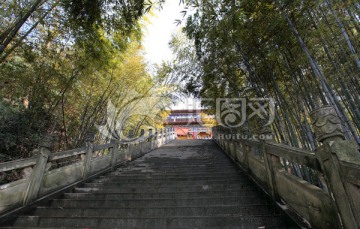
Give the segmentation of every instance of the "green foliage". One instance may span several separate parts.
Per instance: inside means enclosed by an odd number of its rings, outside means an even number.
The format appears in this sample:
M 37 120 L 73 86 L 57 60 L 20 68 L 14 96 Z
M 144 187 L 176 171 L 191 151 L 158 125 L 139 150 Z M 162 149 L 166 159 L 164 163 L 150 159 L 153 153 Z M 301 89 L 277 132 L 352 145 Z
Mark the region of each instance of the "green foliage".
M 360 65 L 358 60 L 359 34 L 356 7 L 352 1 L 345 6 L 342 1 L 280 1 L 276 0 L 262 1 L 243 0 L 239 1 L 202 1 L 188 0 L 184 2 L 195 12 L 188 17 L 183 31 L 190 41 L 180 41 L 177 37 L 173 41 L 173 50 L 178 55 L 173 65 L 173 74 L 186 81 L 185 88 L 203 98 L 212 99 L 228 97 L 241 97 L 245 98 L 262 97 L 271 97 L 275 99 L 277 107 L 276 120 L 273 127 L 280 142 L 315 149 L 314 136 L 305 128 L 308 124 L 308 115 L 317 105 L 320 100 L 324 105 L 329 104 L 336 106 L 349 139 L 355 139 L 360 143 L 358 138 L 360 127 L 359 99 L 356 98 L 360 91 L 359 83 Z M 215 110 L 215 103 L 207 100 L 206 104 Z M 195 72 L 183 71 L 196 65 Z M 253 122 L 253 129 L 258 129 L 258 122 Z M 351 91 L 352 95 L 345 93 Z
M 39 140 L 43 135 L 51 133 L 55 135 L 54 151 L 82 146 L 86 132 L 96 130 L 96 126 L 103 125 L 108 117 L 107 105 L 110 100 L 119 112 L 123 112 L 130 101 L 140 101 L 153 95 L 164 108 L 169 102 L 169 90 L 161 90 L 169 86 L 165 78 L 150 75 L 147 71 L 141 44 L 142 30 L 140 19 L 155 3 L 134 0 L 124 1 L 65 1 L 47 0 L 36 6 L 36 1 L 23 1 L 12 5 L 9 0 L 4 3 L 5 9 L 0 11 L 6 18 L 2 19 L 5 24 L 0 24 L 0 38 L 10 38 L 6 30 L 14 30 L 17 18 L 27 11 L 31 14 L 0 55 L 0 62 L 1 144 L 0 153 L 14 157 L 30 157 Z M 150 117 L 158 117 L 159 109 L 148 110 L 148 117 L 136 115 L 135 110 L 130 113 L 132 117 L 124 128 L 144 128 L 158 124 L 159 119 Z M 106 137 L 99 134 L 96 139 L 100 142 L 109 141 Z M 17 101 L 26 100 L 26 107 Z M 0 39 L 0 49 L 3 43 L 4 39 Z
M 139 28 L 137 24 L 138 19 L 144 14 L 144 0 L 132 0 L 120 1 L 116 0 L 112 1 L 98 0 L 67 0 L 62 2 L 65 11 L 68 19 L 66 23 L 71 29 L 76 42 L 85 47 L 91 55 L 97 58 L 101 58 L 99 51 L 103 49 L 104 43 L 107 40 L 113 43 L 113 45 L 123 50 L 127 42 L 124 38 L 129 36 L 133 32 L 137 30 L 139 34 Z M 108 35 L 113 36 L 113 39 L 109 39 Z
M 11 103 L 4 101 L 0 103 L 0 154 L 6 155 L 12 160 L 16 159 L 29 157 L 31 154 L 28 149 L 35 149 L 37 145 L 41 139 L 41 134 L 46 130 L 49 116 L 44 110 L 38 109 L 26 109 L 21 102 Z

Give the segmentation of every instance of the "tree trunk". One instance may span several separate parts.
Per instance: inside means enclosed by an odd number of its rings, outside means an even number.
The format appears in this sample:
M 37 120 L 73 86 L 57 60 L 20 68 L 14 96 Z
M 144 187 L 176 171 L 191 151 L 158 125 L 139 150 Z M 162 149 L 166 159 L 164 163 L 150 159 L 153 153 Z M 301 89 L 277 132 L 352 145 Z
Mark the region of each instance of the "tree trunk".
M 360 145 L 360 140 L 352 124 L 341 106 L 338 105 L 341 104 L 337 101 L 337 97 L 333 93 L 331 88 L 325 77 L 321 71 L 318 65 L 312 56 L 310 51 L 304 42 L 302 38 L 292 22 L 287 14 L 284 9 L 280 9 L 282 14 L 286 20 L 291 30 L 295 36 L 298 42 L 306 56 L 314 74 L 318 78 L 326 96 L 330 103 L 335 107 L 336 111 L 342 122 L 342 126 L 346 135 L 348 139 L 351 139 L 351 136 L 347 127 L 348 126 L 356 142 Z
M 354 47 L 353 46 L 351 41 L 342 23 L 334 11 L 330 2 L 331 1 L 326 1 L 327 4 L 338 25 L 341 31 L 341 33 L 344 38 L 351 53 L 358 68 L 360 69 L 360 60 Z
M 61 1 L 56 1 L 53 5 L 50 10 L 49 10 L 35 23 L 32 26 L 15 44 L 0 58 L 0 63 L 4 61 L 22 42 L 37 26 L 40 22 L 44 20 L 47 16 L 60 2 Z M 0 53 L 1 55 L 1 50 Z
M 35 12 L 40 5 L 47 1 L 48 0 L 36 0 L 24 16 L 19 18 L 15 23 L 15 25 L 13 29 L 9 33 L 6 37 L 6 39 L 4 36 L 4 42 L 0 44 L 0 55 L 1 55 L 12 40 L 13 40 L 20 29 L 31 15 Z

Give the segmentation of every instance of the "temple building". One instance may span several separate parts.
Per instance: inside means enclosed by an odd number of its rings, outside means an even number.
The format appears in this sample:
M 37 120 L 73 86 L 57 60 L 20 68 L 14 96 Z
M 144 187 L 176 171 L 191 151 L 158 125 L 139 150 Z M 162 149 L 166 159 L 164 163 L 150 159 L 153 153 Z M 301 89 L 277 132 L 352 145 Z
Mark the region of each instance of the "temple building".
M 174 127 L 177 133 L 178 139 L 212 139 L 212 133 L 211 129 L 216 123 L 214 115 L 208 115 L 205 110 L 197 110 L 171 110 L 169 116 L 165 119 L 164 125 L 168 127 Z

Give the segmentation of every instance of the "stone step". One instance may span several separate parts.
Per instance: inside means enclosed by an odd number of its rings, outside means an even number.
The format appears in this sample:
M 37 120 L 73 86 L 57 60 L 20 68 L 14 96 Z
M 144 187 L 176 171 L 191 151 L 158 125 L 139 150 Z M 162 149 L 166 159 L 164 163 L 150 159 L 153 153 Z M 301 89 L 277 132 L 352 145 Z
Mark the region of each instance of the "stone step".
M 204 167 L 211 168 L 209 167 L 218 168 L 234 168 L 236 167 L 232 162 L 225 159 L 218 160 L 217 162 L 204 160 L 198 163 L 192 163 L 191 160 L 186 160 L 181 163 L 171 162 L 160 162 L 152 161 L 147 158 L 145 162 L 145 160 L 140 160 L 140 159 L 133 163 L 127 164 L 130 166 L 128 167 L 148 168 L 149 166 L 154 167 L 163 167 L 163 168 L 176 166 L 176 167 L 180 168 L 197 167 Z
M 225 215 L 229 216 L 238 215 L 252 215 L 254 211 L 258 215 L 267 215 L 276 213 L 272 205 L 257 205 L 235 206 L 231 206 L 213 205 L 215 206 L 199 207 L 183 207 L 151 208 L 134 207 L 132 208 L 63 208 L 38 207 L 30 214 L 45 217 L 117 217 L 121 218 L 142 217 L 153 217 L 196 216 L 210 216 Z
M 170 198 L 144 199 L 145 198 L 137 199 L 128 199 L 124 200 L 112 199 L 99 200 L 89 199 L 55 199 L 50 201 L 50 207 L 61 207 L 65 208 L 70 207 L 74 208 L 75 207 L 83 208 L 94 207 L 105 208 L 110 206 L 115 208 L 122 207 L 133 207 L 137 206 L 144 207 L 175 207 L 198 206 L 225 205 L 241 205 L 243 206 L 249 204 L 263 204 L 267 205 L 271 203 L 264 197 L 260 197 L 256 195 L 257 196 L 242 196 L 238 197 L 228 196 L 230 197 L 225 196 L 218 198 L 178 198 L 174 199 Z
M 109 174 L 110 178 L 111 176 L 124 175 L 134 175 L 145 174 L 150 173 L 148 174 L 155 173 L 165 174 L 176 175 L 182 175 L 203 174 L 224 173 L 232 173 L 242 171 L 238 169 L 224 169 L 226 168 L 220 169 L 210 169 L 212 168 L 206 169 L 185 169 L 181 170 L 173 168 L 173 169 L 162 170 L 157 168 L 145 169 L 139 169 L 133 168 L 130 170 L 123 170 L 115 171 Z
M 117 192 L 136 193 L 147 191 L 148 192 L 191 192 L 209 190 L 217 191 L 232 190 L 245 189 L 249 188 L 249 184 L 243 182 L 241 183 L 215 184 L 197 184 L 184 186 L 180 184 L 181 185 L 175 185 L 177 184 L 171 185 L 158 186 L 152 185 L 141 185 L 137 184 L 131 185 L 125 185 L 121 186 L 117 185 L 111 187 L 98 185 L 97 187 L 81 187 L 73 189 L 76 192 L 97 192 L 102 191 L 109 192 L 112 190 L 117 190 Z
M 108 190 L 103 190 L 96 193 L 65 193 L 63 197 L 67 199 L 138 199 L 145 198 L 143 199 L 154 198 L 189 198 L 208 197 L 217 198 L 215 197 L 229 196 L 233 196 L 250 195 L 256 193 L 261 193 L 252 187 L 247 189 L 240 190 L 222 191 L 215 191 L 207 190 L 191 192 L 160 192 L 130 193 L 122 193 L 118 191 L 120 190 L 114 189 L 109 192 L 105 192 Z
M 182 164 L 169 164 L 165 165 L 159 164 L 158 165 L 154 164 L 150 166 L 159 169 L 170 169 L 175 168 L 180 170 L 199 169 L 214 169 L 212 170 L 219 169 L 234 169 L 235 167 L 234 165 L 230 164 L 223 164 L 225 165 L 217 164 L 198 164 L 194 165 L 188 164 L 180 165 Z M 132 168 L 142 168 L 144 169 L 149 167 L 149 165 L 147 166 L 139 166 L 137 165 Z
M 247 186 L 251 183 L 248 181 L 227 180 L 229 181 L 201 181 L 179 182 L 171 182 L 167 183 L 163 182 L 162 183 L 158 182 L 159 183 L 153 182 L 144 182 L 143 184 L 135 183 L 121 183 L 123 182 L 115 183 L 86 183 L 82 186 L 85 188 L 111 189 L 121 189 L 125 188 L 154 190 L 161 189 L 172 189 L 175 193 L 177 187 L 182 191 L 188 190 L 192 191 L 194 187 L 197 190 L 208 189 L 212 187 L 222 187 L 224 190 L 228 188 L 243 187 Z
M 146 177 L 142 178 L 132 179 L 120 177 L 116 177 L 108 178 L 97 179 L 91 182 L 92 183 L 96 184 L 101 183 L 105 183 L 114 184 L 112 183 L 121 184 L 132 184 L 136 183 L 140 184 L 149 183 L 164 183 L 168 184 L 175 183 L 187 183 L 208 182 L 234 182 L 249 181 L 249 179 L 245 177 L 234 175 L 236 176 L 222 177 L 188 177 L 166 178 L 160 178 L 162 177 L 156 178 Z
M 127 174 L 133 174 L 131 175 L 139 174 L 143 174 L 147 172 L 171 173 L 173 173 L 177 175 L 185 174 L 200 173 L 206 173 L 208 174 L 222 172 L 229 172 L 238 171 L 238 170 L 223 168 L 187 168 L 181 169 L 172 167 L 170 168 L 155 168 L 141 169 L 133 168 L 130 170 L 126 170 L 116 171 L 112 173 L 116 175 Z
M 54 199 L 43 201 L 36 208 L 17 218 L 12 228 L 58 228 L 107 229 L 111 228 L 132 229 L 240 229 L 291 229 L 288 225 L 280 224 L 286 221 L 275 206 L 259 188 L 223 154 L 215 144 L 209 141 L 177 141 L 173 145 L 162 147 L 104 176 L 100 177 Z
M 118 172 L 112 172 L 105 176 L 99 176 L 99 179 L 104 178 L 110 178 L 114 176 L 116 177 L 121 176 L 119 177 L 134 178 L 141 178 L 150 176 L 151 177 L 175 177 L 173 178 L 180 177 L 207 177 L 211 176 L 218 177 L 223 177 L 235 175 L 239 175 L 243 176 L 245 174 L 239 170 L 232 170 L 228 172 L 218 171 L 220 172 L 214 172 L 208 173 L 210 172 L 198 173 L 175 173 L 167 172 L 169 173 L 159 172 L 138 172 L 134 173 Z
M 180 173 L 175 175 L 173 174 L 166 174 L 162 175 L 158 174 L 154 175 L 149 173 L 143 173 L 131 174 L 127 174 L 121 173 L 123 174 L 115 175 L 103 176 L 93 180 L 93 181 L 100 180 L 108 181 L 125 180 L 137 180 L 141 181 L 139 183 L 143 180 L 173 180 L 177 179 L 182 180 L 195 180 L 193 179 L 202 180 L 218 180 L 231 179 L 235 179 L 252 180 L 249 177 L 241 173 L 223 174 L 214 174 L 210 173 L 198 175 L 190 174 L 192 175 L 182 174 Z
M 258 228 L 266 225 L 266 229 L 271 228 L 278 228 L 281 224 L 281 220 L 273 215 L 261 215 L 245 216 L 240 215 L 236 216 L 221 216 L 213 217 L 215 216 L 207 217 L 196 216 L 190 217 L 169 217 L 125 218 L 98 217 L 96 218 L 90 217 L 50 217 L 28 216 L 19 216 L 14 225 L 15 226 L 23 226 L 35 228 L 36 227 L 54 227 L 54 225 L 65 227 L 94 228 L 98 227 L 101 228 L 124 228 L 129 229 L 138 228 L 149 229 L 147 228 L 155 229 L 170 228 L 174 229 L 181 228 L 195 228 L 222 227 L 237 226 L 241 225 L 241 228 Z
M 230 168 L 234 169 L 236 166 L 230 162 L 224 163 L 209 163 L 205 161 L 204 162 L 193 164 L 195 163 L 165 163 L 148 163 L 145 165 L 137 164 L 131 165 L 137 168 L 148 168 L 149 166 L 157 168 L 170 168 L 175 167 L 180 169 L 183 168 L 227 168 L 229 169 Z
M 191 165 L 206 164 L 227 165 L 233 165 L 231 161 L 227 160 L 226 161 L 227 156 L 223 156 L 219 157 L 213 157 L 197 159 L 186 160 L 180 159 L 176 159 L 170 158 L 168 159 L 152 157 L 149 157 L 145 159 L 141 158 L 137 160 L 136 164 L 141 165 L 143 164 L 145 167 L 147 164 L 151 164 L 170 165 L 174 164 L 183 165 Z

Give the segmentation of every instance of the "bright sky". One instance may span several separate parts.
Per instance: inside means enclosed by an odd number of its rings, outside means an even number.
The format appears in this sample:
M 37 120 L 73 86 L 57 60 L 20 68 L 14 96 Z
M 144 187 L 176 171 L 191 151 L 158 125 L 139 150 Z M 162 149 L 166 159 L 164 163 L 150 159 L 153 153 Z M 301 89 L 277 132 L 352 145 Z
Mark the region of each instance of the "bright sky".
M 151 25 L 147 25 L 144 36 L 143 44 L 145 51 L 145 58 L 149 64 L 160 64 L 164 61 L 171 60 L 173 56 L 172 52 L 168 44 L 170 42 L 172 34 L 173 34 L 180 30 L 181 27 L 176 25 L 175 22 L 176 19 L 182 19 L 182 14 L 180 13 L 185 7 L 179 4 L 180 0 L 167 0 L 161 11 L 155 12 L 156 16 L 150 18 Z M 181 101 L 177 101 L 177 104 L 171 107 L 171 109 L 187 109 L 191 110 L 200 108 L 200 101 L 197 101 L 191 98 L 186 98 Z
M 146 53 L 145 57 L 148 62 L 154 64 L 160 64 L 164 59 L 164 61 L 168 60 L 172 58 L 172 53 L 168 45 L 168 44 L 171 39 L 171 35 L 181 28 L 175 24 L 175 19 L 180 19 L 183 17 L 180 13 L 183 7 L 179 5 L 180 0 L 167 0 L 164 5 L 162 10 L 159 12 L 154 12 L 157 16 L 150 18 L 151 24 L 147 26 L 147 30 L 144 37 L 143 44 Z
M 181 101 L 177 101 L 177 103 L 170 108 L 173 110 L 184 110 L 182 109 L 189 110 L 193 110 L 202 109 L 203 107 L 201 105 L 201 100 L 192 98 L 193 97 L 188 97 L 190 98 L 186 98 Z

